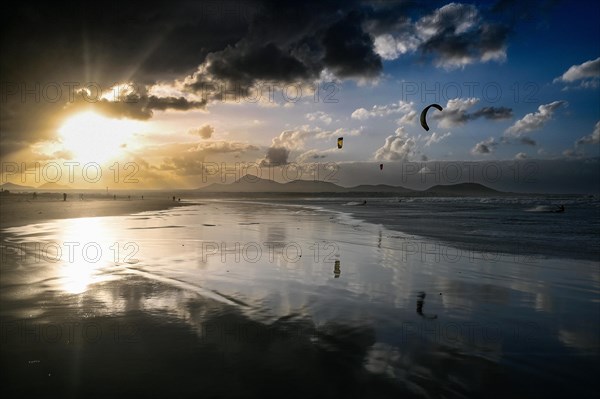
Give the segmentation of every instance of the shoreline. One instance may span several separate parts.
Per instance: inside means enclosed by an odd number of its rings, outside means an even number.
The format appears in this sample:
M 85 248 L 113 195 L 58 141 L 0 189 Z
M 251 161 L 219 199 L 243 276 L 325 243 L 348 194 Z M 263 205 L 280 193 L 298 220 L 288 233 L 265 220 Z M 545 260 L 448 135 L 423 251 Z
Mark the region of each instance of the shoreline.
M 327 198 L 327 201 L 293 201 L 281 201 L 277 199 L 265 199 L 261 201 L 246 200 L 243 202 L 263 204 L 278 204 L 284 206 L 300 206 L 319 211 L 336 214 L 343 214 L 359 223 L 366 223 L 381 226 L 390 232 L 399 234 L 414 239 L 415 242 L 432 243 L 447 247 L 455 248 L 462 253 L 487 253 L 501 258 L 515 256 L 523 263 L 539 262 L 545 259 L 561 259 L 569 261 L 599 261 L 600 257 L 598 250 L 587 248 L 585 252 L 577 248 L 570 248 L 566 250 L 551 244 L 513 239 L 499 242 L 494 236 L 473 236 L 468 232 L 456 227 L 449 222 L 453 230 L 445 230 L 435 229 L 441 224 L 434 220 L 428 220 L 426 224 L 420 223 L 421 219 L 406 214 L 398 215 L 394 218 L 390 219 L 376 215 L 370 206 L 347 206 L 335 202 L 336 199 Z M 483 226 L 485 220 L 478 220 Z M 528 217 L 532 214 L 523 214 Z M 344 209 L 339 208 L 343 205 Z
M 0 196 L 0 229 L 15 227 L 61 219 L 129 215 L 146 211 L 163 210 L 175 207 L 192 205 L 188 202 L 180 202 L 158 196 L 147 197 L 142 200 L 139 196 L 131 199 L 124 198 L 108 199 L 95 197 L 82 200 L 75 198 L 65 200 L 59 199 L 48 199 L 44 198 L 33 200 L 30 195 Z
M 195 205 L 201 198 L 186 198 L 184 202 L 174 201 L 166 194 L 147 196 L 143 201 L 139 195 L 129 199 L 124 196 L 115 200 L 98 195 L 86 197 L 83 201 L 76 198 L 69 199 L 65 202 L 60 198 L 40 198 L 33 200 L 30 195 L 20 195 L 0 196 L 0 229 L 35 224 L 52 220 L 130 215 L 142 212 L 169 209 L 174 207 Z M 372 215 L 364 213 L 363 207 L 349 207 L 340 210 L 333 204 L 299 200 L 281 201 L 281 198 L 265 198 L 257 199 L 249 198 L 237 199 L 223 198 L 225 202 L 270 205 L 289 207 L 301 207 L 332 214 L 344 214 L 360 223 L 379 225 L 393 233 L 398 233 L 416 242 L 429 242 L 455 248 L 460 251 L 497 254 L 501 259 L 507 255 L 514 255 L 527 262 L 536 262 L 546 258 L 573 260 L 598 261 L 598 254 L 593 252 L 565 252 L 550 248 L 525 244 L 513 245 L 500 245 L 496 242 L 472 241 L 450 235 L 440 235 L 440 232 L 434 230 L 430 231 L 416 225 L 404 224 L 400 226 L 385 219 L 379 220 Z

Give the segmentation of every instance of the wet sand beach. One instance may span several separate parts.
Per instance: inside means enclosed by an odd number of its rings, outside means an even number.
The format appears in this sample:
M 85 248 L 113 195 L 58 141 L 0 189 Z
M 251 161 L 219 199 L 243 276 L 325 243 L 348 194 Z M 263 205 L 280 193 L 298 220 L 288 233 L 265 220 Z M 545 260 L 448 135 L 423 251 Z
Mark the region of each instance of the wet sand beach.
M 160 196 L 147 196 L 142 200 L 139 195 L 129 199 L 127 195 L 120 194 L 116 199 L 98 196 L 92 197 L 88 196 L 82 201 L 74 194 L 69 194 L 67 202 L 62 200 L 62 196 L 58 194 L 46 197 L 39 197 L 33 201 L 32 194 L 0 195 L 0 206 L 2 210 L 0 217 L 0 228 L 36 223 L 47 220 L 72 218 L 123 215 L 139 212 L 162 209 L 166 209 L 172 206 L 181 205 L 181 203 L 172 201 L 167 195 Z
M 357 220 L 348 214 L 298 205 L 214 200 L 129 215 L 50 220 L 3 229 L 1 282 L 2 384 L 10 395 L 57 397 L 159 397 L 280 398 L 489 397 L 506 398 L 591 397 L 598 390 L 599 316 L 600 277 L 596 262 L 547 257 L 533 258 L 461 250 L 432 240 Z

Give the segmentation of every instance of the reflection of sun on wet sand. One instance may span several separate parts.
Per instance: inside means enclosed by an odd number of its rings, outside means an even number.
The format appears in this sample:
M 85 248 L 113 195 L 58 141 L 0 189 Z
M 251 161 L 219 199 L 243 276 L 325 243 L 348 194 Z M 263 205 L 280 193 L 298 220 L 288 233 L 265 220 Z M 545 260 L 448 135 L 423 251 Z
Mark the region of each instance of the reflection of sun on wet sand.
M 415 397 L 405 390 L 412 386 L 426 397 L 485 397 L 488 391 L 499 397 L 523 397 L 542 386 L 545 392 L 557 392 L 574 369 L 582 381 L 594 381 L 595 362 L 592 356 L 570 356 L 596 341 L 584 341 L 588 332 L 597 333 L 597 325 L 574 323 L 570 319 L 596 320 L 597 266 L 581 262 L 545 258 L 543 264 L 517 264 L 512 257 L 491 257 L 469 252 L 468 257 L 435 241 L 410 236 L 339 213 L 290 204 L 204 200 L 202 204 L 129 216 L 64 219 L 3 230 L 6 247 L 0 290 L 0 323 L 3 327 L 2 360 L 8 372 L 0 373 L 0 383 L 11 396 L 31 396 L 32 392 L 54 397 L 121 396 L 132 386 L 137 396 L 176 397 L 282 397 L 312 397 L 316 391 L 319 397 Z M 71 217 L 97 212 L 134 212 L 151 199 L 135 200 L 97 201 Z M 63 248 L 62 262 L 53 261 L 53 253 L 35 257 L 36 243 L 55 243 L 51 248 Z M 528 363 L 541 372 L 533 375 L 518 368 L 506 368 L 504 348 L 511 348 L 509 361 Z M 101 258 L 88 263 L 83 249 L 89 243 L 102 250 Z M 565 397 L 583 397 L 596 386 L 586 383 Z M 167 196 L 155 202 L 158 208 L 180 203 Z M 67 203 L 59 201 L 37 205 L 58 211 Z M 573 368 L 554 367 L 568 353 Z M 76 243 L 73 262 L 68 259 L 67 242 Z M 361 212 L 377 208 L 378 202 L 371 199 Z M 541 308 L 534 298 L 542 292 L 547 298 Z M 583 280 L 591 282 L 587 291 L 579 289 Z M 31 204 L 15 204 L 12 209 L 21 209 Z M 473 379 L 487 383 L 468 385 Z M 123 207 L 109 207 L 121 201 Z
M 166 196 L 153 198 L 146 195 L 144 200 L 138 199 L 126 200 L 113 200 L 112 196 L 107 199 L 100 198 L 81 200 L 76 199 L 76 195 L 71 195 L 72 200 L 63 201 L 61 196 L 60 200 L 54 199 L 38 199 L 32 200 L 32 195 L 11 195 L 0 197 L 0 228 L 36 223 L 46 220 L 86 217 L 107 216 L 124 215 L 147 211 L 166 209 L 170 207 L 186 205 L 179 202 L 174 203 Z
M 44 313 L 33 317 L 25 324 L 14 318 L 4 318 L 7 330 L 3 346 L 3 364 L 8 366 L 0 376 L 5 391 L 16 397 L 121 397 L 130 392 L 132 397 L 191 398 L 261 398 L 278 397 L 284 391 L 287 398 L 311 398 L 315 392 L 333 392 L 340 395 L 325 395 L 321 397 L 355 397 L 352 392 L 361 392 L 367 397 L 409 397 L 408 389 L 383 375 L 371 372 L 363 366 L 364 359 L 377 337 L 371 326 L 329 322 L 319 325 L 309 317 L 282 319 L 270 324 L 261 323 L 246 316 L 240 309 L 206 297 L 191 294 L 185 289 L 135 276 L 126 285 L 106 281 L 80 297 L 72 296 L 66 302 L 63 295 L 45 293 L 32 300 L 36 302 L 47 301 L 60 302 L 64 307 L 45 309 Z M 81 301 L 74 298 L 82 298 L 88 302 L 103 304 L 89 319 L 79 317 Z M 155 298 L 164 298 L 160 303 L 162 312 L 149 312 L 147 305 Z M 39 325 L 49 326 L 36 335 L 35 327 Z M 104 310 L 115 308 L 122 310 L 115 314 Z M 53 340 L 58 333 L 63 339 Z M 10 301 L 5 307 L 17 304 Z

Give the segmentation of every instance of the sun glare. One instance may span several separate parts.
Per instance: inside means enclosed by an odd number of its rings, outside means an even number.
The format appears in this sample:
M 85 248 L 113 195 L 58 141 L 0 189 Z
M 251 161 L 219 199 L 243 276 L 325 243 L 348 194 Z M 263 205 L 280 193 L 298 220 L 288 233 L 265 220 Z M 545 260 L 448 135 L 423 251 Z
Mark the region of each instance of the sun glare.
M 92 112 L 84 112 L 67 119 L 59 130 L 60 138 L 65 150 L 70 152 L 75 160 L 82 162 L 91 162 L 104 163 L 118 156 L 123 153 L 125 147 L 132 138 L 134 133 L 140 131 L 141 123 L 136 121 L 107 118 Z
M 91 284 L 109 280 L 111 276 L 103 273 L 103 269 L 114 264 L 120 258 L 115 254 L 119 254 L 118 243 L 116 248 L 114 238 L 115 233 L 109 222 L 101 218 L 80 218 L 64 220 L 60 229 L 59 242 L 70 243 L 69 249 L 61 252 L 62 264 L 60 270 L 61 281 L 63 290 L 69 293 L 78 294 L 86 291 Z

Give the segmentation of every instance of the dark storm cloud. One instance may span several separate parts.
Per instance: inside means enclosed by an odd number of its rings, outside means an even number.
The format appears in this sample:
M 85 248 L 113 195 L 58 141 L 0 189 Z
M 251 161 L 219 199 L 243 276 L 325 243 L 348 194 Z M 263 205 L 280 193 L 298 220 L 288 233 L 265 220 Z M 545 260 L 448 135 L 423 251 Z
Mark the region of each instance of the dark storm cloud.
M 191 101 L 186 99 L 182 97 L 166 97 L 148 96 L 147 101 L 146 108 L 153 110 L 165 110 L 170 109 L 182 111 L 186 110 L 202 108 L 206 105 L 206 101 Z
M 285 165 L 288 163 L 288 159 L 290 151 L 286 148 L 282 147 L 271 147 L 268 148 L 264 159 L 260 163 L 261 166 L 276 166 Z
M 145 88 L 157 82 L 171 82 L 184 79 L 189 90 L 196 91 L 204 84 L 223 83 L 252 84 L 259 80 L 282 82 L 315 80 L 326 70 L 341 78 L 371 78 L 382 72 L 382 58 L 375 52 L 374 39 L 379 34 L 402 31 L 413 36 L 420 32 L 419 27 L 432 28 L 433 33 L 418 45 L 421 51 L 433 54 L 441 62 L 465 64 L 460 57 L 469 57 L 482 61 L 495 57 L 494 52 L 503 48 L 507 30 L 501 25 L 483 24 L 473 6 L 455 4 L 443 10 L 444 18 L 422 18 L 440 13 L 434 6 L 412 1 L 313 0 L 298 2 L 267 0 L 210 0 L 204 1 L 175 0 L 139 3 L 118 1 L 90 2 L 72 5 L 15 3 L 5 10 L 0 39 L 1 46 L 0 74 L 3 82 L 23 82 L 28 85 L 73 82 L 83 85 L 92 82 L 106 89 L 117 83 L 130 82 Z M 71 111 L 84 104 L 72 103 L 63 97 L 53 103 L 46 99 L 22 101 L 18 93 L 1 101 L 0 124 L 3 135 L 0 143 L 3 153 L 19 150 L 19 143 L 26 144 L 53 137 L 66 109 Z M 158 97 L 141 92 L 138 102 L 119 104 L 101 100 L 86 106 L 111 115 L 142 119 L 151 118 L 153 110 L 184 110 L 201 108 L 206 104 L 181 97 Z M 473 22 L 463 20 L 473 17 Z
M 206 124 L 196 129 L 193 129 L 189 131 L 190 134 L 197 135 L 204 139 L 208 139 L 212 137 L 212 135 L 214 132 L 214 127 L 208 124 Z
M 503 107 L 485 107 L 473 112 L 468 112 L 470 108 L 474 106 L 480 100 L 476 98 L 470 98 L 464 99 L 459 98 L 449 100 L 446 107 L 441 113 L 433 113 L 429 118 L 440 121 L 440 126 L 447 128 L 464 125 L 466 122 L 480 118 L 497 121 L 511 118 L 513 116 L 511 108 Z
M 270 43 L 263 45 L 242 42 L 233 47 L 229 47 L 222 52 L 209 55 L 207 59 L 207 72 L 215 78 L 230 81 L 250 84 L 255 80 L 274 80 L 284 82 L 300 79 L 308 79 L 311 75 L 307 66 L 289 53 Z
M 356 12 L 352 12 L 343 19 L 332 25 L 326 32 L 323 38 L 323 43 L 325 50 L 324 65 L 330 69 L 337 75 L 341 77 L 364 76 L 375 76 L 382 70 L 382 62 L 380 57 L 374 53 L 373 42 L 370 36 L 362 30 L 361 25 L 364 17 Z
M 482 117 L 486 119 L 495 120 L 499 120 L 508 119 L 513 116 L 512 109 L 505 107 L 485 107 L 470 115 L 470 119 L 476 119 Z
M 478 143 L 472 148 L 471 153 L 475 155 L 480 154 L 489 154 L 493 152 L 498 144 L 495 140 L 494 138 L 490 137 L 489 139 L 482 141 Z
M 489 58 L 494 58 L 493 54 L 502 52 L 508 37 L 509 29 L 505 26 L 484 24 L 476 29 L 462 33 L 457 33 L 454 26 L 442 29 L 436 34 L 423 43 L 420 48 L 422 52 L 435 54 L 438 58 L 439 65 L 462 65 L 472 62 L 472 60 L 480 60 L 484 61 Z
M 69 104 L 65 107 L 65 111 L 71 113 L 77 110 L 92 110 L 110 117 L 144 120 L 150 119 L 153 115 L 154 110 L 162 111 L 169 110 L 175 110 L 182 111 L 205 108 L 206 104 L 206 100 L 198 101 L 191 101 L 181 97 L 160 97 L 144 94 L 129 95 L 124 98 L 119 98 L 115 101 L 101 99 L 92 103 L 80 99 Z
M 268 1 L 263 3 L 253 19 L 245 37 L 234 45 L 209 54 L 199 70 L 188 83 L 188 87 L 198 90 L 216 81 L 246 85 L 251 85 L 258 80 L 267 80 L 280 82 L 303 81 L 317 78 L 326 68 L 339 77 L 374 77 L 382 71 L 382 60 L 374 51 L 373 37 L 366 31 L 371 8 L 356 1 L 313 1 L 293 3 Z
M 193 70 L 209 52 L 218 50 L 241 39 L 247 30 L 248 20 L 253 16 L 255 2 L 225 1 L 220 2 L 212 1 L 199 2 L 174 0 L 167 2 L 145 2 L 143 7 L 134 2 L 108 1 L 62 6 L 56 3 L 39 3 L 35 5 L 19 3 L 12 5 L 2 26 L 2 65 L 3 79 L 11 80 L 20 78 L 29 81 L 32 74 L 38 79 L 49 80 L 49 73 L 53 75 L 64 70 L 69 76 L 101 83 L 105 78 L 112 84 L 114 79 L 133 78 L 152 81 L 161 76 L 175 77 L 182 73 Z
M 522 137 L 519 141 L 520 143 L 525 145 L 536 146 L 536 141 L 528 137 Z
M 17 3 L 2 11 L 5 17 L 0 28 L 0 74 L 2 82 L 2 94 L 0 110 L 1 148 L 2 156 L 14 153 L 32 143 L 55 137 L 56 131 L 66 113 L 82 107 L 115 116 L 143 119 L 151 118 L 153 110 L 203 108 L 203 103 L 172 97 L 162 98 L 144 95 L 132 102 L 110 102 L 97 98 L 93 101 L 80 101 L 71 97 L 76 89 L 67 89 L 70 84 L 80 88 L 89 85 L 106 89 L 118 82 L 128 81 L 143 86 L 162 80 L 169 80 L 193 72 L 209 53 L 220 50 L 242 39 L 257 8 L 257 2 L 229 1 L 197 1 L 147 2 L 143 4 L 119 1 L 109 1 L 62 5 L 52 2 L 43 4 Z M 61 87 L 62 93 L 55 99 L 53 89 L 46 91 L 52 84 Z
M 472 151 L 473 153 L 482 154 L 487 154 L 491 152 L 490 147 L 487 145 L 483 143 L 477 143 L 473 150 Z
M 0 70 L 3 82 L 31 85 L 38 83 L 43 88 L 50 83 L 75 82 L 81 86 L 91 82 L 105 89 L 119 82 L 131 82 L 142 87 L 189 76 L 201 66 L 205 67 L 196 77 L 195 84 L 218 81 L 251 84 L 257 80 L 289 81 L 315 79 L 326 68 L 342 77 L 376 76 L 382 69 L 381 58 L 374 53 L 372 38 L 363 28 L 372 7 L 357 0 L 308 1 L 292 3 L 266 0 L 246 1 L 176 1 L 147 3 L 143 5 L 119 1 L 93 2 L 71 5 L 17 3 L 10 6 L 2 25 Z M 53 137 L 64 115 L 65 106 L 71 112 L 81 106 L 115 116 L 143 119 L 151 118 L 153 110 L 185 110 L 204 107 L 204 103 L 178 98 L 140 95 L 139 101 L 118 103 L 101 100 L 88 104 L 69 101 L 65 94 L 56 101 L 39 98 L 22 101 L 20 95 L 8 96 L 4 95 L 0 120 L 3 153 L 19 150 L 19 143 L 26 144 Z
M 371 8 L 366 10 L 369 16 L 365 25 L 370 34 L 378 35 L 388 33 L 391 31 L 403 31 L 411 21 L 410 14 L 417 15 L 430 11 L 430 8 L 423 2 L 416 0 L 383 0 L 381 1 L 374 1 L 370 4 Z

